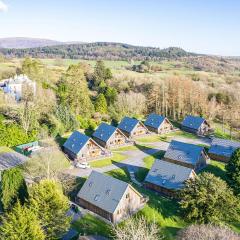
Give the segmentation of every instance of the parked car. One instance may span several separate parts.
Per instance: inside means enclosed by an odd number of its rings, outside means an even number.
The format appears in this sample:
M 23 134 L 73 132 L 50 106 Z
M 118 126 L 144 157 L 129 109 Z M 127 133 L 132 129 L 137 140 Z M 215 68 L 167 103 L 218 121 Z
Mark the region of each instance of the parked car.
M 77 162 L 75 165 L 76 168 L 86 169 L 90 168 L 90 167 L 89 163 L 85 162 Z

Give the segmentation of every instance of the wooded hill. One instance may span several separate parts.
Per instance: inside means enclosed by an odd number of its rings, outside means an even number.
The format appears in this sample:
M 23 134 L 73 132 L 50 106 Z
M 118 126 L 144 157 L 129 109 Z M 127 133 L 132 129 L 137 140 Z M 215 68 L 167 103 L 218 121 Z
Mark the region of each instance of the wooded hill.
M 175 47 L 171 47 L 163 49 L 156 48 L 152 47 L 147 47 L 135 46 L 127 44 L 119 43 L 97 42 L 96 43 L 76 44 L 72 44 L 53 46 L 42 47 L 23 49 L 0 49 L 0 53 L 1 53 L 7 57 L 14 57 L 21 58 L 25 57 L 44 58 L 59 58 L 82 59 L 90 59 L 94 60 L 98 59 L 113 60 L 154 60 L 171 59 L 175 59 L 181 57 L 191 56 L 195 56 L 197 54 L 190 53 L 180 48 Z

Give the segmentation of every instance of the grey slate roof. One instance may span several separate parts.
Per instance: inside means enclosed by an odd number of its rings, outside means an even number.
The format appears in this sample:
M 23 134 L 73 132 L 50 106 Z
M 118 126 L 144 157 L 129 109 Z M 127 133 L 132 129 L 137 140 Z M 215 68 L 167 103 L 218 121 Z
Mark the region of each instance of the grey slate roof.
M 189 116 L 186 116 L 182 123 L 182 126 L 190 128 L 197 130 L 199 129 L 202 124 L 205 120 L 205 119 L 201 117 L 193 116 L 187 115 Z
M 175 160 L 181 162 L 183 162 L 194 165 L 196 164 L 198 160 L 201 155 L 201 153 L 204 149 L 203 147 L 192 144 L 172 140 L 164 156 L 164 158 L 167 158 Z
M 239 148 L 240 148 L 240 142 L 238 142 L 230 140 L 222 139 L 218 138 L 214 138 L 212 141 L 211 146 L 209 150 L 209 153 L 212 154 L 229 157 L 231 157 L 235 150 Z
M 180 189 L 184 186 L 184 182 L 189 178 L 191 174 L 194 170 L 190 168 L 184 167 L 183 166 L 172 163 L 162 160 L 160 160 L 156 159 L 149 172 L 146 178 L 145 177 L 145 182 L 148 182 L 156 185 L 162 187 L 169 189 L 176 189 L 174 190 Z
M 113 126 L 109 125 L 105 123 L 101 123 L 101 124 L 93 134 L 93 137 L 95 137 L 105 142 L 107 142 L 114 133 L 115 132 L 117 128 Z
M 149 115 L 144 124 L 147 126 L 152 127 L 156 129 L 158 129 L 164 121 L 165 119 L 165 117 L 157 114 L 152 113 L 152 114 Z
M 118 126 L 119 129 L 124 131 L 128 133 L 131 133 L 132 131 L 136 126 L 139 122 L 139 120 L 132 118 L 128 117 L 124 117 Z
M 88 141 L 90 138 L 84 134 L 81 133 L 77 131 L 74 131 L 70 137 L 67 140 L 64 144 L 63 147 L 66 148 L 75 154 L 78 154 Z
M 77 196 L 82 199 L 106 211 L 113 214 L 128 187 L 128 183 L 122 181 L 112 177 L 96 171 L 92 171 L 89 177 L 79 192 Z
M 8 152 L 6 153 L 1 153 L 0 156 L 0 171 L 8 169 L 21 165 L 26 162 L 29 158 L 17 152 Z

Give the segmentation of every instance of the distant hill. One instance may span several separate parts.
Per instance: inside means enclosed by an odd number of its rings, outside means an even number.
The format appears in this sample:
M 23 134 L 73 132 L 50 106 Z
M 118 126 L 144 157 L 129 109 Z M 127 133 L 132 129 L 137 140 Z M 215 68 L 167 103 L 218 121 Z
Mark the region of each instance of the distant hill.
M 48 46 L 61 45 L 65 43 L 53 40 L 46 39 L 30 38 L 18 37 L 14 37 L 12 38 L 0 38 L 0 48 L 14 48 L 18 49 L 25 48 L 31 48 Z
M 194 56 L 195 54 L 187 52 L 180 48 L 175 47 L 171 47 L 164 49 L 149 47 L 135 46 L 127 44 L 120 43 L 100 42 L 94 43 L 69 44 L 49 46 L 24 49 L 15 49 L 11 48 L 4 49 L 0 49 L 0 52 L 4 55 L 8 57 L 16 57 L 21 58 L 25 57 L 44 58 L 59 58 L 82 59 L 90 59 L 96 60 L 96 59 L 119 60 L 153 60 L 170 59 L 188 56 Z

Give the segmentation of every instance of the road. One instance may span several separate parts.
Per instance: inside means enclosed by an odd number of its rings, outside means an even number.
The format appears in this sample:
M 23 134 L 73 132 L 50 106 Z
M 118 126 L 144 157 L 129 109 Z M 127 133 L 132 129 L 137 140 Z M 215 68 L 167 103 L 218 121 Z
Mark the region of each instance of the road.
M 148 156 L 153 154 L 161 150 L 166 151 L 169 145 L 169 142 L 159 141 L 160 142 L 156 142 L 148 143 L 149 149 L 144 150 L 140 149 L 124 151 L 121 151 L 121 154 L 123 154 L 127 156 L 127 158 L 121 162 L 117 162 L 107 166 L 99 168 L 81 169 L 73 168 L 75 169 L 68 169 L 64 171 L 64 173 L 79 177 L 85 177 L 89 176 L 93 169 L 99 172 L 106 172 L 120 168 L 125 167 L 127 167 L 129 172 L 134 172 L 140 167 L 144 167 L 144 164 L 143 159 Z M 172 139 L 184 142 L 193 144 L 210 146 L 211 140 L 207 138 L 203 138 L 201 137 L 194 139 L 180 136 L 176 136 Z

